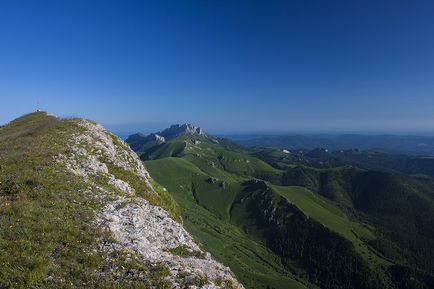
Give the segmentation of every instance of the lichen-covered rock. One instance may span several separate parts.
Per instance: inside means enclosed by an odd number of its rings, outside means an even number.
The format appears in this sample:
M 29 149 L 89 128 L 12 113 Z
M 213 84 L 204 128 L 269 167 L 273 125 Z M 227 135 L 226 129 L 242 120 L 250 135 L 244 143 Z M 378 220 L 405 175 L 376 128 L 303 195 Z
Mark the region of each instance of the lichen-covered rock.
M 78 145 L 83 144 L 87 145 L 91 150 L 91 153 L 95 153 L 100 157 L 104 157 L 108 163 L 109 162 L 118 167 L 135 172 L 138 176 L 142 177 L 145 181 L 150 179 L 149 173 L 146 170 L 138 157 L 129 147 L 124 141 L 110 133 L 100 125 L 89 121 L 81 120 L 77 124 L 84 129 L 83 133 L 75 135 L 75 141 Z
M 124 247 L 138 252 L 148 261 L 155 263 L 162 263 L 167 266 L 171 274 L 170 278 L 173 283 L 177 283 L 183 278 L 187 276 L 191 278 L 205 278 L 208 282 L 208 288 L 220 288 L 215 284 L 216 280 L 223 281 L 226 285 L 231 284 L 236 287 L 237 283 L 230 269 L 212 259 L 210 255 L 203 252 L 201 250 L 181 224 L 173 220 L 162 208 L 150 205 L 147 201 L 141 198 L 130 198 L 122 197 L 108 204 L 100 211 L 99 216 L 100 226 L 109 228 L 116 240 Z M 187 253 L 180 256 L 172 253 L 172 249 L 183 248 Z

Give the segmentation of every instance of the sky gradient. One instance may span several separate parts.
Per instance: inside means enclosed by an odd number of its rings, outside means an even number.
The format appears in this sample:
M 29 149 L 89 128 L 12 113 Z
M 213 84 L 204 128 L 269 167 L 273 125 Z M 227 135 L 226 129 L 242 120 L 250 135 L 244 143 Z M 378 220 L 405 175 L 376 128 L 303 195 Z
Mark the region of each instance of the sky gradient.
M 368 1 L 232 1 L 0 1 L 0 124 L 37 108 L 62 116 L 78 116 L 93 119 L 117 131 L 158 130 L 172 123 L 191 122 L 214 132 L 248 131 L 389 132 L 434 132 L 434 1 Z

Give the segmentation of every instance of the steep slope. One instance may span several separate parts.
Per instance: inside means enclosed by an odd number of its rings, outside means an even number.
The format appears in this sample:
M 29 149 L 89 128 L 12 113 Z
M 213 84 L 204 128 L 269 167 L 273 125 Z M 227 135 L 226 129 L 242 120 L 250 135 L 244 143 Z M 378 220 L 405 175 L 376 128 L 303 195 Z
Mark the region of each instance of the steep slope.
M 359 239 L 361 234 L 370 238 L 370 232 L 356 223 L 350 221 L 337 209 L 326 203 L 322 203 L 314 198 L 307 200 L 304 195 L 310 193 L 300 188 L 294 188 L 286 187 L 283 193 L 275 187 L 270 187 L 265 181 L 254 180 L 245 182 L 243 192 L 236 199 L 231 210 L 237 221 L 244 225 L 246 219 L 250 220 L 251 230 L 261 231 L 268 246 L 281 257 L 284 264 L 298 263 L 306 270 L 308 279 L 313 283 L 321 284 L 321 288 L 380 288 L 386 285 L 375 274 L 375 255 L 371 254 L 371 265 L 366 262 L 368 258 L 362 255 L 358 247 L 363 246 L 363 242 Z M 364 251 L 369 254 L 369 249 L 365 246 Z M 316 206 L 306 201 L 316 202 Z
M 412 229 L 397 237 L 390 236 L 390 228 L 398 231 L 398 227 L 384 226 L 389 222 L 396 219 L 398 210 L 404 209 L 410 212 L 407 216 L 408 224 L 419 224 L 429 234 L 432 210 L 430 189 L 434 188 L 429 180 L 349 167 L 322 169 L 300 165 L 300 159 L 286 151 L 269 150 L 263 160 L 256 158 L 257 150 L 251 155 L 237 146 L 227 145 L 220 138 L 216 143 L 212 136 L 203 137 L 183 135 L 141 151 L 141 156 L 153 177 L 166 186 L 180 205 L 187 229 L 220 261 L 229 266 L 243 283 L 249 288 L 298 288 L 318 286 L 322 288 L 429 288 L 434 280 L 430 273 L 430 240 Z M 388 179 L 399 179 L 397 186 L 381 185 L 389 183 Z M 415 250 L 416 244 L 420 244 L 427 259 Z M 409 210 L 409 206 L 421 212 L 418 216 Z M 411 282 L 406 282 L 402 276 L 411 276 Z M 226 245 L 224 250 L 219 246 L 221 242 Z M 415 234 L 412 241 L 406 237 Z M 394 209 L 386 206 L 388 201 Z M 412 201 L 405 207 L 406 200 Z
M 282 179 L 282 184 L 286 186 L 303 186 L 332 201 L 347 212 L 356 215 L 376 228 L 377 238 L 370 241 L 370 245 L 389 259 L 405 263 L 431 273 L 434 269 L 433 257 L 434 253 L 434 236 L 433 232 L 434 224 L 434 182 L 432 178 L 419 176 L 409 176 L 382 171 L 366 170 L 348 166 L 330 169 L 318 169 L 301 166 L 288 168 Z
M 230 222 L 230 205 L 240 188 L 240 180 L 225 179 L 226 185 L 224 190 L 219 184 L 222 179 L 213 184 L 208 182 L 209 175 L 201 171 L 197 166 L 182 158 L 168 158 L 146 162 L 146 165 L 154 178 L 165 185 L 180 205 L 187 230 L 191 233 L 203 244 L 205 249 L 209 251 L 220 261 L 229 266 L 244 285 L 249 288 L 264 288 L 268 286 L 276 288 L 307 288 L 308 284 L 296 276 L 280 262 L 279 256 L 274 253 L 262 242 L 258 238 L 254 238 L 237 225 Z
M 208 288 L 241 287 L 228 268 L 213 260 L 209 253 L 202 251 L 182 225 L 178 206 L 166 190 L 153 181 L 136 155 L 125 143 L 96 123 L 79 119 L 60 119 L 42 112 L 24 116 L 0 128 L 0 267 L 0 287 L 5 288 L 159 288 L 183 287 L 188 285 Z

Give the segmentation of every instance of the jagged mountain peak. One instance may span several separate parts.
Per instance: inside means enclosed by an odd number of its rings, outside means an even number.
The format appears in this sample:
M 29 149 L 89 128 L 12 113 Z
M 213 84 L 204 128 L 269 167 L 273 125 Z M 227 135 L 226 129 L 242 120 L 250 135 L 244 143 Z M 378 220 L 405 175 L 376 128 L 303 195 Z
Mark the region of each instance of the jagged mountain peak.
M 164 130 L 157 133 L 156 132 L 157 135 L 165 137 L 167 139 L 169 139 L 177 137 L 181 135 L 206 135 L 205 131 L 201 128 L 192 124 L 188 123 L 183 123 L 185 124 L 174 124 Z

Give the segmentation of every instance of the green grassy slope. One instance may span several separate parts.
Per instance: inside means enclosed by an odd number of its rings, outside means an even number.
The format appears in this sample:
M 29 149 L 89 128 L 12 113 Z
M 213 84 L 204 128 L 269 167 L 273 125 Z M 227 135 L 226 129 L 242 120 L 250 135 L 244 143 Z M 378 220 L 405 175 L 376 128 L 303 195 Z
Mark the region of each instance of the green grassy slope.
M 199 243 L 217 259 L 231 268 L 243 284 L 249 288 L 264 288 L 268 285 L 275 288 L 306 288 L 302 280 L 301 282 L 282 265 L 278 256 L 273 253 L 259 240 L 254 240 L 236 226 L 228 222 L 230 206 L 238 190 L 239 180 L 235 177 L 221 179 L 228 183 L 225 190 L 221 188 L 216 184 L 211 184 L 207 182 L 209 175 L 187 160 L 180 158 L 165 158 L 158 160 L 145 162 L 146 166 L 155 180 L 164 185 L 172 194 L 181 207 L 185 226 L 195 237 Z M 220 178 L 225 174 L 219 174 Z
M 314 193 L 307 189 L 302 187 L 286 186 L 272 186 L 272 189 L 284 197 L 299 208 L 308 216 L 316 220 L 331 230 L 344 237 L 352 243 L 356 251 L 366 262 L 372 269 L 382 273 L 381 268 L 392 264 L 388 261 L 384 257 L 380 257 L 378 253 L 368 246 L 367 241 L 375 240 L 376 236 L 373 232 L 374 228 L 365 224 L 351 220 L 335 205 L 328 200 Z M 383 275 L 383 279 L 387 278 Z
M 52 158 L 55 153 L 62 152 L 65 148 L 62 144 L 75 127 L 42 113 L 36 113 L 16 120 L 0 129 L 0 174 L 1 178 L 0 237 L 0 268 L 0 287 L 10 287 L 49 286 L 44 279 L 49 275 L 62 275 L 65 283 L 77 284 L 72 279 L 87 282 L 91 279 L 91 274 L 100 257 L 85 253 L 85 249 L 94 243 L 98 234 L 86 220 L 91 220 L 93 203 L 80 206 L 88 200 L 81 194 L 70 194 L 85 187 L 81 180 L 66 173 L 59 172 Z M 68 287 L 61 284 L 58 287 Z M 85 222 L 78 222 L 77 218 Z
M 177 157 L 164 157 L 157 160 L 149 160 L 145 163 L 152 176 L 172 193 L 182 209 L 185 223 L 190 232 L 202 243 L 205 249 L 209 251 L 221 261 L 230 267 L 249 288 L 264 288 L 268 285 L 277 288 L 293 288 L 297 283 L 291 284 L 289 280 L 297 280 L 310 286 L 306 272 L 296 263 L 281 265 L 281 258 L 267 248 L 267 239 L 263 236 L 263 231 L 255 219 L 250 217 L 247 208 L 236 205 L 240 197 L 244 194 L 245 187 L 244 183 L 254 177 L 272 177 L 282 178 L 284 171 L 272 167 L 263 161 L 239 151 L 229 150 L 217 144 L 204 141 L 194 143 L 184 136 L 159 146 L 159 155 L 172 155 L 164 152 L 164 148 L 180 147 L 182 143 L 186 149 L 177 153 Z M 375 238 L 371 230 L 367 227 L 355 221 L 351 221 L 336 205 L 304 188 L 275 186 L 270 186 L 276 194 L 284 197 L 301 209 L 306 215 L 318 221 L 350 241 L 367 262 L 372 262 L 374 269 L 387 262 L 373 253 L 362 240 Z M 267 263 L 267 269 L 263 266 L 263 262 Z M 250 253 L 246 255 L 247 247 Z
M 238 222 L 253 235 L 260 235 L 266 240 L 267 246 L 279 255 L 284 263 L 289 266 L 296 264 L 306 270 L 306 278 L 312 282 L 319 284 L 321 288 L 348 288 L 350 283 L 352 288 L 385 288 L 384 280 L 380 280 L 375 271 L 368 267 L 367 263 L 354 248 L 353 243 L 330 228 L 321 224 L 318 220 L 311 217 L 263 181 L 257 180 L 251 180 L 243 184 L 244 188 L 233 205 L 232 212 L 233 220 Z M 328 225 L 335 225 L 332 219 Z M 306 211 L 312 211 L 309 207 Z M 325 215 L 331 219 L 330 215 Z
M 53 160 L 58 154 L 68 155 L 70 151 L 68 143 L 72 135 L 82 133 L 82 128 L 78 126 L 75 119 L 60 119 L 41 112 L 26 115 L 0 128 L 0 288 L 148 288 L 151 284 L 155 286 L 164 284 L 164 268 L 136 262 L 134 255 L 128 259 L 125 253 L 116 250 L 112 253 L 106 253 L 96 250 L 99 243 L 112 241 L 111 236 L 94 225 L 96 210 L 102 207 L 102 200 L 94 198 L 89 183 L 69 172 Z M 116 275 L 116 268 L 125 267 L 144 271 L 145 281 L 124 280 L 123 275 Z M 111 173 L 120 178 L 126 176 L 128 172 L 110 167 Z
M 434 182 L 432 177 L 420 175 L 406 175 L 394 172 L 362 169 L 354 166 L 339 166 L 335 167 L 330 163 L 322 163 L 321 167 L 333 167 L 320 169 L 299 164 L 300 160 L 294 161 L 295 155 L 291 155 L 291 158 L 283 158 L 272 149 L 264 149 L 261 153 L 258 149 L 253 153 L 275 164 L 279 162 L 275 167 L 285 167 L 286 171 L 283 175 L 280 183 L 288 186 L 295 185 L 305 187 L 333 202 L 346 212 L 357 216 L 357 219 L 369 224 L 375 230 L 376 238 L 366 240 L 367 245 L 398 266 L 406 266 L 432 277 L 414 277 L 415 281 L 419 278 L 424 279 L 433 277 L 434 264 L 432 256 L 434 255 Z M 346 154 L 358 158 L 358 162 L 368 163 L 377 162 L 385 164 L 391 164 L 387 160 L 383 163 L 382 158 L 399 162 L 401 158 L 410 159 L 406 156 L 386 155 L 382 153 L 355 151 L 327 153 L 318 149 L 315 154 L 310 153 L 309 158 L 317 163 L 329 159 L 335 154 L 339 154 L 341 158 L 346 158 Z M 392 275 L 403 270 L 389 270 Z
M 432 217 L 430 211 L 432 204 L 432 180 L 424 177 L 415 178 L 361 169 L 350 166 L 329 167 L 325 166 L 311 167 L 297 156 L 273 149 L 255 150 L 250 154 L 241 148 L 220 144 L 205 137 L 182 136 L 148 150 L 146 165 L 154 178 L 168 188 L 180 205 L 188 230 L 217 258 L 231 268 L 248 288 L 264 288 L 268 285 L 278 288 L 291 288 L 296 285 L 289 283 L 288 278 L 308 286 L 315 284 L 323 288 L 401 288 L 404 276 L 412 276 L 415 288 L 428 286 L 432 280 L 429 273 L 430 261 L 413 250 L 419 243 L 423 252 L 429 252 Z M 413 223 L 405 224 L 406 232 L 400 232 L 399 228 L 387 223 L 391 221 L 397 225 L 397 214 L 406 215 Z M 410 232 L 416 236 L 409 240 Z M 266 263 L 269 269 L 260 266 Z M 247 247 L 250 253 L 244 254 Z M 318 151 L 321 156 L 326 152 Z M 394 236 L 390 228 L 394 228 Z
M 328 200 L 303 187 L 291 186 L 281 186 L 271 185 L 271 188 L 294 204 L 304 212 L 308 216 L 317 220 L 329 228 L 350 240 L 358 239 L 358 237 L 366 239 L 373 239 L 375 237 L 371 230 L 367 226 L 363 226 L 359 223 L 351 220 L 335 205 Z
M 376 233 L 376 239 L 368 240 L 369 245 L 388 259 L 417 268 L 428 273 L 433 271 L 434 263 L 431 257 L 434 253 L 434 203 L 433 199 L 434 183 L 433 178 L 422 176 L 410 176 L 383 171 L 365 170 L 348 166 L 329 169 L 317 169 L 303 166 L 288 168 L 281 182 L 288 186 L 295 185 L 305 187 L 331 201 L 345 211 L 357 216 L 358 220 L 363 220 L 363 223 L 369 223 Z

